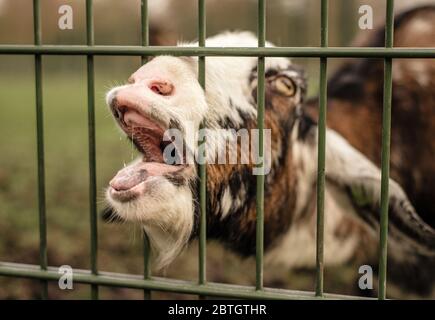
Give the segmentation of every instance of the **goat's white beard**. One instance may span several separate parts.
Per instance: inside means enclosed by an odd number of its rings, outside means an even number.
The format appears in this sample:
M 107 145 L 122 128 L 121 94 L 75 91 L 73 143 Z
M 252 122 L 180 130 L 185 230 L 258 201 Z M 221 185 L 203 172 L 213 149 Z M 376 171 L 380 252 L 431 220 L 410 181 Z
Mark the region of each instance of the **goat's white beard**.
M 132 203 L 121 203 L 113 200 L 107 192 L 107 200 L 117 215 L 126 221 L 139 225 L 144 229 L 149 239 L 151 250 L 151 260 L 153 269 L 158 270 L 167 266 L 179 255 L 186 245 L 192 234 L 194 219 L 194 201 L 192 191 L 188 183 L 183 186 L 176 186 L 166 179 L 158 176 L 153 183 L 149 183 L 149 191 L 144 195 Z
M 151 250 L 152 266 L 154 270 L 159 270 L 168 266 L 183 250 L 186 246 L 191 236 L 193 227 L 194 215 L 192 196 L 190 189 L 186 187 L 179 191 L 176 198 L 171 199 L 172 203 L 168 209 L 163 209 L 160 214 L 165 215 L 165 219 L 157 220 L 159 222 L 143 224 L 143 227 L 148 237 Z

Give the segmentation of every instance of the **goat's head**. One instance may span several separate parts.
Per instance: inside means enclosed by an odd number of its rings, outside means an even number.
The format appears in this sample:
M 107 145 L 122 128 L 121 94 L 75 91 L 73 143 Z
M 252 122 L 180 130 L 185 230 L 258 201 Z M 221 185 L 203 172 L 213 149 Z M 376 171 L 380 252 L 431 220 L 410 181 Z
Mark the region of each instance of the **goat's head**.
M 206 62 L 206 90 L 204 91 L 197 79 L 197 57 L 184 57 L 157 56 L 133 73 L 126 85 L 113 88 L 107 95 L 107 102 L 119 126 L 134 143 L 143 156 L 117 173 L 107 190 L 107 200 L 110 207 L 110 217 L 141 224 L 150 238 L 157 267 L 167 265 L 196 233 L 198 210 L 198 176 L 197 161 L 187 161 L 198 154 L 198 139 L 193 138 L 202 124 L 206 129 L 206 157 L 208 173 L 207 192 L 209 215 L 208 220 L 210 234 L 232 241 L 241 228 L 253 229 L 255 217 L 251 212 L 255 206 L 255 176 L 252 171 L 255 164 L 250 157 L 246 163 L 240 163 L 243 150 L 237 131 L 241 129 L 250 130 L 256 128 L 257 108 L 257 59 L 245 57 L 207 57 Z M 300 111 L 300 106 L 305 93 L 305 80 L 300 70 L 291 65 L 290 60 L 283 58 L 267 58 L 266 62 L 265 81 L 266 106 L 265 127 L 271 130 L 271 140 L 266 142 L 270 148 L 271 171 L 265 183 L 273 183 L 280 167 L 284 165 L 291 129 Z M 207 40 L 207 46 L 256 46 L 257 39 L 249 33 L 228 33 Z M 219 152 L 227 149 L 227 142 L 232 139 L 236 141 L 238 157 L 236 163 L 215 164 Z M 232 233 L 216 231 L 216 221 L 223 224 L 238 224 L 237 230 Z M 252 246 L 252 240 L 238 241 L 240 246 Z M 179 144 L 180 140 L 174 135 L 175 131 L 181 135 L 182 148 Z M 283 223 L 278 218 L 274 220 L 277 226 Z M 234 135 L 220 129 L 234 130 Z

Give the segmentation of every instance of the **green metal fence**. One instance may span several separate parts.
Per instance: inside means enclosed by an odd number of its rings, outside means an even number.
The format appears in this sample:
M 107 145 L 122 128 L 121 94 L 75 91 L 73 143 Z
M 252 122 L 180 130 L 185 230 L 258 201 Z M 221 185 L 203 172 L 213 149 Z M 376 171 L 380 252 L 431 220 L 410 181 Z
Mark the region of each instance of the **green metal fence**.
M 394 8 L 394 0 L 387 0 L 385 48 L 328 48 L 328 0 L 321 0 L 321 47 L 293 47 L 265 48 L 266 25 L 265 0 L 258 0 L 258 48 L 219 48 L 205 47 L 206 29 L 205 0 L 198 0 L 198 30 L 199 46 L 195 48 L 189 47 L 148 47 L 148 13 L 147 0 L 141 0 L 142 46 L 94 46 L 93 17 L 93 0 L 86 0 L 87 46 L 41 45 L 40 0 L 33 0 L 34 26 L 34 45 L 0 45 L 0 54 L 33 55 L 35 58 L 36 122 L 39 214 L 39 232 L 40 242 L 39 265 L 35 265 L 0 262 L 0 275 L 5 276 L 37 279 L 42 282 L 41 297 L 48 298 L 48 281 L 59 280 L 58 268 L 49 267 L 47 261 L 47 246 L 44 147 L 43 129 L 42 70 L 41 55 L 87 55 L 88 130 L 89 142 L 89 182 L 91 251 L 90 270 L 74 270 L 74 282 L 78 283 L 91 284 L 91 299 L 98 299 L 99 286 L 121 287 L 143 289 L 145 299 L 151 298 L 151 291 L 165 291 L 198 295 L 202 298 L 209 296 L 233 298 L 303 299 L 324 298 L 359 298 L 324 293 L 323 286 L 324 193 L 325 185 L 325 143 L 327 88 L 327 66 L 329 57 L 368 57 L 384 59 L 384 102 L 382 136 L 381 218 L 379 254 L 379 299 L 386 299 L 388 216 L 388 192 L 392 83 L 392 58 L 435 58 L 435 49 L 413 48 L 393 48 Z M 149 246 L 146 236 L 144 243 L 144 276 L 103 272 L 99 271 L 97 263 L 98 245 L 96 199 L 95 117 L 94 112 L 95 99 L 94 90 L 94 55 L 117 55 L 142 56 L 142 62 L 146 62 L 146 57 L 160 54 L 199 57 L 199 82 L 205 89 L 205 60 L 207 56 L 258 56 L 258 120 L 260 151 L 263 143 L 262 129 L 264 125 L 265 85 L 265 57 L 313 57 L 320 58 L 320 103 L 318 139 L 317 216 L 316 285 L 315 292 L 307 292 L 267 288 L 263 288 L 264 190 L 264 175 L 257 175 L 257 198 L 256 203 L 257 217 L 256 240 L 256 285 L 252 287 L 207 282 L 206 275 L 206 165 L 200 165 L 200 198 L 199 274 L 197 282 L 184 281 L 152 277 L 148 265 Z

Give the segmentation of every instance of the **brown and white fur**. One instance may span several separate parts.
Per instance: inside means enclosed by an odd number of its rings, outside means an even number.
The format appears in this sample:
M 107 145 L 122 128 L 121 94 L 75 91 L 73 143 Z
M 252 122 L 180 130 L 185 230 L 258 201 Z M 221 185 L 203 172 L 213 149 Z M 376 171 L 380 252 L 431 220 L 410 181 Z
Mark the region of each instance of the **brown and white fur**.
M 393 59 L 393 87 L 391 157 L 391 177 L 401 185 L 419 214 L 430 226 L 435 227 L 435 212 L 433 204 L 435 186 L 433 177 L 435 176 L 435 163 L 432 158 L 435 153 L 435 80 L 435 59 Z M 381 163 L 381 133 L 383 94 L 383 59 L 364 59 L 351 59 L 338 69 L 328 82 L 328 102 L 327 125 L 345 138 L 349 143 L 377 165 Z M 428 5 L 399 13 L 395 18 L 394 47 L 435 47 L 435 5 Z M 405 265 L 398 263 L 392 258 L 389 264 L 389 278 L 395 278 L 421 292 L 428 293 L 435 264 L 433 260 L 420 255 Z M 355 46 L 381 47 L 384 45 L 385 28 L 381 25 L 374 35 L 357 40 Z M 305 104 L 304 111 L 316 120 L 318 99 L 312 99 Z
M 197 80 L 197 58 L 161 56 L 154 58 L 133 74 L 126 85 L 114 88 L 107 94 L 107 102 L 120 126 L 137 146 L 143 157 L 121 170 L 111 182 L 107 192 L 108 208 L 105 213 L 106 218 L 128 221 L 142 225 L 150 239 L 156 268 L 167 266 L 198 233 L 199 212 L 198 199 L 198 169 L 196 165 L 171 165 L 163 163 L 161 143 L 165 129 L 176 128 L 186 132 L 185 124 L 189 122 L 197 129 L 202 125 L 211 129 L 207 138 L 209 146 L 222 144 L 226 140 L 212 129 L 228 128 L 255 128 L 257 113 L 256 91 L 257 75 L 257 59 L 248 57 L 206 57 L 206 88 L 204 92 Z M 271 171 L 266 175 L 265 188 L 264 244 L 267 262 L 280 264 L 286 267 L 313 267 L 315 260 L 315 197 L 317 169 L 317 125 L 303 110 L 306 85 L 302 71 L 285 58 L 266 58 L 266 97 L 265 128 L 271 129 Z M 380 201 L 380 169 L 337 133 L 328 128 L 326 140 L 325 259 L 327 265 L 340 264 L 356 257 L 371 256 L 376 252 Z M 252 164 L 207 164 L 207 236 L 220 241 L 243 256 L 255 254 L 256 196 L 256 176 L 252 174 Z M 397 262 L 404 264 L 421 256 L 433 258 L 435 252 L 435 231 L 420 219 L 399 183 L 390 179 L 390 252 Z M 206 45 L 212 47 L 230 46 L 255 47 L 258 40 L 249 33 L 225 33 L 208 39 Z M 198 147 L 192 143 L 188 148 L 193 151 Z

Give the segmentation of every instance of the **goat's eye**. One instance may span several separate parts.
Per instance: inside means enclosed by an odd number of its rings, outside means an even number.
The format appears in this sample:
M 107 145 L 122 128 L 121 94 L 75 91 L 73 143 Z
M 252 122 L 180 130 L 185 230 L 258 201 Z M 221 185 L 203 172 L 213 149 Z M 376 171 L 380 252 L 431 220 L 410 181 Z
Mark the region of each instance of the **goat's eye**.
M 275 89 L 281 94 L 288 97 L 294 96 L 296 93 L 296 86 L 294 82 L 289 78 L 285 76 L 280 76 L 275 79 Z

